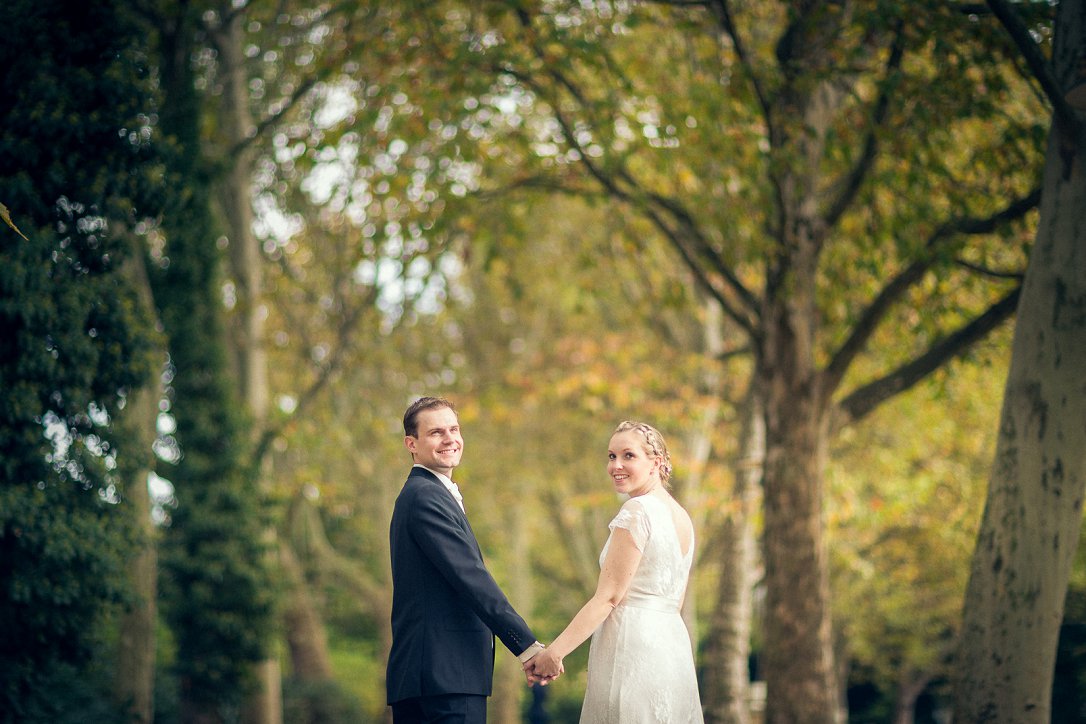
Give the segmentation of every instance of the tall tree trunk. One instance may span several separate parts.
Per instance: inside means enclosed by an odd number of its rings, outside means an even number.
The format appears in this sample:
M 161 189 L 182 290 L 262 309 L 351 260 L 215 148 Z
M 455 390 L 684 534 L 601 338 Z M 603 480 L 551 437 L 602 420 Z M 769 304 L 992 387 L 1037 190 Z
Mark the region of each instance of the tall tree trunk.
M 230 155 L 226 172 L 220 183 L 220 203 L 228 231 L 228 246 L 231 274 L 236 287 L 236 302 L 231 318 L 233 329 L 233 346 L 243 398 L 258 429 L 267 417 L 270 398 L 264 332 L 265 312 L 263 296 L 263 273 L 260 246 L 253 229 L 251 194 L 254 152 L 251 140 L 255 127 L 249 111 L 241 24 L 244 20 L 243 13 L 225 11 L 231 19 L 214 34 L 223 80 L 223 91 L 221 115 L 224 151 Z
M 766 574 L 766 616 L 764 662 L 767 690 L 767 721 L 773 724 L 843 722 L 832 644 L 828 563 L 823 533 L 822 474 L 825 457 L 825 429 L 812 396 L 791 388 L 792 394 L 775 394 L 767 404 L 766 453 L 764 484 L 764 550 Z
M 223 94 L 220 114 L 223 140 L 230 158 L 221 186 L 219 198 L 227 228 L 232 277 L 236 286 L 236 303 L 231 320 L 233 328 L 232 345 L 242 394 L 255 432 L 261 429 L 267 415 L 269 397 L 265 350 L 263 344 L 262 273 L 258 243 L 252 228 L 252 213 L 250 197 L 253 152 L 248 142 L 255 129 L 248 107 L 244 55 L 242 51 L 244 14 L 226 6 L 220 9 L 221 25 L 212 29 L 212 37 L 219 55 L 219 67 L 223 77 Z M 275 655 L 271 655 L 257 666 L 256 687 L 246 706 L 245 720 L 253 724 L 282 724 L 281 669 Z M 270 550 L 277 550 L 274 531 L 267 533 Z M 261 475 L 267 474 L 261 465 Z
M 701 407 L 696 424 L 689 432 L 686 444 L 687 474 L 675 482 L 673 494 L 689 510 L 694 511 L 691 515 L 699 549 L 702 543 L 700 537 L 704 528 L 704 508 L 701 504 L 704 479 L 714 451 L 713 441 L 714 433 L 719 423 L 723 392 L 723 375 L 719 370 L 711 369 L 703 377 L 706 401 Z M 703 329 L 706 356 L 711 359 L 718 358 L 723 352 L 723 311 L 717 301 L 706 298 L 702 304 L 705 314 Z M 698 565 L 694 565 L 690 571 L 686 597 L 683 602 L 682 614 L 690 634 L 695 653 L 697 648 L 698 613 L 695 595 Z
M 160 43 L 163 99 L 160 128 L 174 142 L 168 154 L 171 177 L 185 180 L 162 222 L 170 262 L 154 269 L 152 278 L 176 373 L 172 385 L 176 402 L 177 437 L 184 454 L 173 474 L 181 500 L 161 549 L 162 582 L 172 590 L 163 607 L 176 636 L 181 719 L 186 722 L 220 722 L 233 718 L 249 671 L 265 647 L 271 606 L 267 572 L 258 543 L 258 501 L 245 457 L 248 425 L 239 414 L 242 402 L 228 373 L 226 334 L 222 326 L 219 257 L 214 241 L 217 233 L 212 222 L 209 168 L 201 144 L 201 100 L 196 91 L 191 57 L 205 8 L 183 3 L 146 9 L 162 11 L 155 21 Z M 218 593 L 225 586 L 230 596 Z
M 290 655 L 293 676 L 302 681 L 327 681 L 333 678 L 331 659 L 327 644 L 326 631 L 307 583 L 304 571 L 292 547 L 284 540 L 279 543 L 280 569 L 283 573 L 287 599 L 283 603 L 283 615 L 286 639 Z
M 132 509 L 139 543 L 138 553 L 126 564 L 135 599 L 121 618 L 112 698 L 133 724 L 149 724 L 153 721 L 157 606 L 157 537 L 152 518 L 148 479 L 155 462 L 152 446 L 155 436 L 158 403 L 162 396 L 161 371 L 156 369 L 145 385 L 130 394 L 118 425 L 123 431 L 121 437 L 129 448 L 124 450 L 119 460 L 120 472 L 123 477 L 125 497 Z M 154 308 L 150 284 L 144 267 L 142 250 L 136 249 L 127 263 L 129 274 L 133 278 L 148 309 Z
M 496 655 L 495 689 L 487 719 L 496 724 L 516 724 L 522 720 L 521 705 L 523 695 L 526 690 L 525 678 L 518 661 L 498 643 Z M 508 596 L 518 610 L 526 614 L 528 602 L 532 601 L 532 583 L 530 570 L 524 566 L 513 566 L 507 571 L 508 582 L 506 589 Z M 517 495 L 517 502 L 507 508 L 507 530 L 518 531 L 517 522 L 530 519 L 531 515 L 523 501 L 532 499 L 531 495 Z M 514 533 L 508 543 L 513 549 L 512 561 L 530 560 L 529 542 L 524 534 Z
M 916 704 L 919 697 L 931 680 L 931 676 L 926 674 L 918 674 L 914 672 L 905 672 L 898 683 L 895 699 L 895 705 L 893 717 L 893 724 L 914 724 Z
M 833 649 L 828 557 L 824 541 L 823 482 L 828 434 L 827 406 L 815 366 L 814 349 L 818 319 L 815 284 L 818 249 L 813 194 L 801 177 L 787 176 L 784 185 L 784 246 L 764 310 L 764 337 L 757 364 L 755 390 L 764 396 L 766 447 L 763 482 L 766 602 L 764 666 L 767 696 L 766 720 L 771 724 L 831 724 L 845 721 Z M 813 119 L 810 127 L 821 127 Z
M 752 616 L 752 589 L 756 550 L 752 521 L 756 496 L 752 495 L 760 483 L 764 436 L 761 413 L 757 405 L 745 404 L 741 411 L 743 419 L 735 454 L 738 462 L 734 469 L 733 505 L 721 528 L 713 534 L 711 551 L 706 547 L 709 537 L 703 532 L 698 547 L 702 553 L 710 552 L 719 569 L 716 603 L 709 614 L 704 648 L 701 658 L 702 674 L 701 697 L 707 724 L 747 724 L 749 720 L 749 662 Z M 711 431 L 717 427 L 720 417 L 721 398 L 724 394 L 724 374 L 715 372 L 705 380 L 706 389 L 713 402 L 702 411 L 702 420 L 690 444 L 690 473 L 683 485 L 683 497 L 693 510 L 702 509 L 696 502 L 700 496 L 705 468 L 713 454 Z M 714 299 L 706 301 L 705 354 L 711 358 L 719 358 L 724 351 L 723 311 Z M 704 532 L 703 520 L 698 519 L 695 525 Z M 687 602 L 692 603 L 694 596 L 687 594 Z M 696 631 L 690 615 L 691 631 Z
M 704 670 L 702 699 L 706 724 L 747 724 L 751 719 L 749 658 L 753 611 L 753 587 L 757 550 L 753 521 L 758 506 L 765 448 L 764 416 L 756 395 L 750 394 L 742 410 L 743 422 L 734 472 L 733 507 L 719 533 L 717 555 L 720 572 L 715 608 L 710 619 L 703 659 Z
M 784 82 L 768 114 L 771 142 L 780 167 L 772 175 L 778 196 L 776 248 L 767 265 L 766 293 L 761 305 L 761 335 L 758 339 L 754 388 L 764 403 L 766 448 L 763 476 L 766 609 L 764 664 L 767 696 L 766 721 L 770 724 L 839 724 L 845 719 L 833 647 L 828 558 L 824 540 L 823 481 L 828 437 L 829 403 L 816 357 L 820 317 L 817 299 L 818 262 L 828 230 L 822 211 L 821 164 L 826 155 L 827 139 L 846 93 L 844 85 L 825 81 L 836 61 L 831 52 L 851 12 L 851 4 L 791 2 L 796 19 L 776 47 Z
M 955 722 L 1049 722 L 1056 650 L 1069 573 L 1079 537 L 1086 480 L 1086 274 L 1086 177 L 1083 135 L 1055 123 L 1049 135 L 1039 227 L 1021 294 L 993 468 L 966 594 L 955 696 Z M 1086 46 L 1086 2 L 1073 0 L 1059 3 L 1053 64 L 1059 87 L 1083 90 Z

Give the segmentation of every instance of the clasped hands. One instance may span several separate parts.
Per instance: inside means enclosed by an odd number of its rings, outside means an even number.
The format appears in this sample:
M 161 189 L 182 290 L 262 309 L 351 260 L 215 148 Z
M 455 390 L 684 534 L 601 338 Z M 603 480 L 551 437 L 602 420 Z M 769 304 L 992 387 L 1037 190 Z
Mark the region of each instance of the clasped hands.
M 550 649 L 545 648 L 539 653 L 522 664 L 522 668 L 525 673 L 528 684 L 538 683 L 544 686 L 555 680 L 564 672 L 563 659 Z

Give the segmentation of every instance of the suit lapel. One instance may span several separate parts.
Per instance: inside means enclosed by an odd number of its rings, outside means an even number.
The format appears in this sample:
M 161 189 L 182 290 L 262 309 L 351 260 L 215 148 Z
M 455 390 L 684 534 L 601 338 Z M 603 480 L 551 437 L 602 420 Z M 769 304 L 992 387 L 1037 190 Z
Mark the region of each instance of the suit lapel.
M 409 478 L 415 477 L 426 481 L 437 488 L 435 492 L 447 507 L 454 512 L 463 527 L 469 534 L 475 546 L 477 553 L 481 554 L 476 537 L 466 515 L 449 490 L 432 472 L 420 467 L 412 467 Z

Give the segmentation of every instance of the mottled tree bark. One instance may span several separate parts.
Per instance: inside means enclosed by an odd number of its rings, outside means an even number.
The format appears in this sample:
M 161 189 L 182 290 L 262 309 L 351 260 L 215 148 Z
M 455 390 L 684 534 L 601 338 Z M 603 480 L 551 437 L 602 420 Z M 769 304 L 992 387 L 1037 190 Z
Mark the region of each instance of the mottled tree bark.
M 817 399 L 807 384 L 782 384 L 777 380 L 766 404 L 766 456 L 763 482 L 766 601 L 765 645 L 763 659 L 767 688 L 767 723 L 776 724 L 840 722 L 844 721 L 832 644 L 828 560 L 823 534 L 822 475 L 825 461 L 826 437 Z
M 519 663 L 501 643 L 496 641 L 496 660 L 494 690 L 488 709 L 488 720 L 497 724 L 519 724 L 522 720 L 521 703 L 526 691 L 526 680 Z M 514 606 L 528 621 L 529 626 L 534 625 L 528 614 L 532 597 L 532 577 L 530 569 L 525 566 L 512 566 L 502 577 L 501 585 Z M 515 503 L 507 508 L 507 531 L 519 531 L 518 523 L 529 520 L 532 515 L 524 501 L 529 499 L 519 494 Z M 505 544 L 513 549 L 512 561 L 530 560 L 529 539 L 524 533 L 512 532 Z M 543 637 L 545 633 L 532 629 L 538 637 Z
M 735 461 L 732 472 L 734 483 L 727 517 L 713 535 L 712 550 L 707 550 L 704 535 L 699 544 L 699 557 L 708 553 L 720 571 L 715 604 L 707 617 L 707 628 L 700 660 L 702 671 L 701 697 L 706 724 L 747 724 L 751 721 L 749 664 L 753 610 L 753 588 L 758 557 L 753 521 L 760 502 L 760 486 L 764 453 L 764 421 L 760 405 L 754 395 L 748 394 L 739 412 L 742 422 L 734 450 Z M 708 302 L 705 334 L 707 355 L 719 358 L 724 352 L 723 315 L 717 303 Z M 705 381 L 707 389 L 719 402 L 714 407 L 703 411 L 702 428 L 704 441 L 711 441 L 710 431 L 716 427 L 720 416 L 719 401 L 724 393 L 723 373 Z M 708 462 L 711 450 L 692 445 L 693 459 Z M 700 482 L 700 475 L 691 474 L 689 496 L 695 496 Z
M 841 88 L 792 80 L 775 105 L 781 126 L 773 131 L 778 147 L 792 149 L 794 162 L 778 175 L 780 236 L 778 257 L 770 266 L 767 289 L 761 312 L 763 326 L 754 384 L 764 403 L 766 446 L 763 481 L 766 612 L 764 664 L 766 675 L 768 724 L 835 724 L 845 721 L 833 647 L 828 561 L 823 532 L 823 478 L 828 440 L 829 402 L 814 351 L 820 328 L 817 301 L 818 262 L 827 232 L 817 195 L 818 161 L 824 153 L 825 138 L 841 99 Z M 817 69 L 830 61 L 818 48 L 830 47 L 839 29 L 834 15 L 797 27 L 795 62 Z
M 125 444 L 119 459 L 119 467 L 124 483 L 124 496 L 132 511 L 139 540 L 139 549 L 127 566 L 135 599 L 121 617 L 113 690 L 113 699 L 134 724 L 150 724 L 154 717 L 154 682 L 155 674 L 158 558 L 157 537 L 152 518 L 148 479 L 155 462 L 152 446 L 155 437 L 158 403 L 162 396 L 161 373 L 157 368 L 144 386 L 130 393 L 118 421 Z M 148 309 L 153 309 L 152 293 L 143 263 L 142 250 L 137 249 L 126 265 L 135 282 Z
M 994 462 L 966 595 L 956 683 L 954 720 L 969 722 L 1049 722 L 1054 661 L 1069 574 L 1079 537 L 1086 480 L 1086 185 L 1082 107 L 1076 123 L 1055 122 L 1049 138 L 1039 225 L 1020 300 Z M 1086 2 L 1074 0 L 1059 3 L 1052 79 L 1065 92 L 1086 81 Z
M 244 56 L 242 48 L 244 13 L 237 12 L 227 3 L 219 9 L 218 22 L 209 28 L 210 36 L 217 51 L 223 91 L 219 117 L 225 152 L 229 158 L 223 177 L 219 179 L 220 191 L 219 200 L 228 232 L 227 240 L 232 278 L 236 289 L 236 300 L 231 319 L 232 331 L 231 340 L 242 397 L 254 426 L 254 433 L 260 431 L 266 419 L 270 397 L 263 335 L 264 319 L 261 258 L 258 241 L 252 227 L 253 218 L 250 195 L 253 155 L 249 141 L 255 130 L 248 104 Z M 271 655 L 257 666 L 256 689 L 246 704 L 245 720 L 251 724 L 282 724 L 282 676 L 278 659 Z M 267 538 L 272 551 L 277 548 L 274 529 L 268 529 Z
M 915 724 L 916 704 L 920 695 L 931 681 L 931 676 L 926 674 L 917 674 L 913 672 L 904 672 L 897 686 L 893 719 L 893 724 Z
M 286 596 L 283 607 L 284 632 L 289 650 L 293 676 L 302 681 L 325 681 L 333 679 L 333 673 L 325 628 L 304 573 L 303 568 L 291 546 L 281 539 L 279 547 L 279 564 L 285 579 Z
M 765 439 L 762 411 L 754 396 L 750 394 L 742 412 L 744 419 L 734 472 L 733 508 L 718 532 L 715 552 L 720 570 L 715 609 L 710 614 L 702 660 L 704 672 L 702 698 L 706 724 L 746 724 L 751 720 L 749 656 L 752 626 L 754 574 L 758 556 L 753 521 L 759 504 Z

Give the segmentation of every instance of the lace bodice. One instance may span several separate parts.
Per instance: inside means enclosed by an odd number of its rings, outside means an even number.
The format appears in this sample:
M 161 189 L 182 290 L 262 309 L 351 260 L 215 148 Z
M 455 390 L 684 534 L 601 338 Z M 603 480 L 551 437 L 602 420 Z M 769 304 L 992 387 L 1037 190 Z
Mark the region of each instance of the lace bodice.
M 676 610 L 681 603 L 692 561 L 694 548 L 693 541 L 684 556 L 668 503 L 651 495 L 644 495 L 626 501 L 609 525 L 612 532 L 618 527 L 629 531 L 642 555 L 642 559 L 627 592 L 627 599 L 649 597 L 661 598 L 675 604 Z M 607 555 L 611 541 L 610 536 L 600 555 L 601 567 Z

